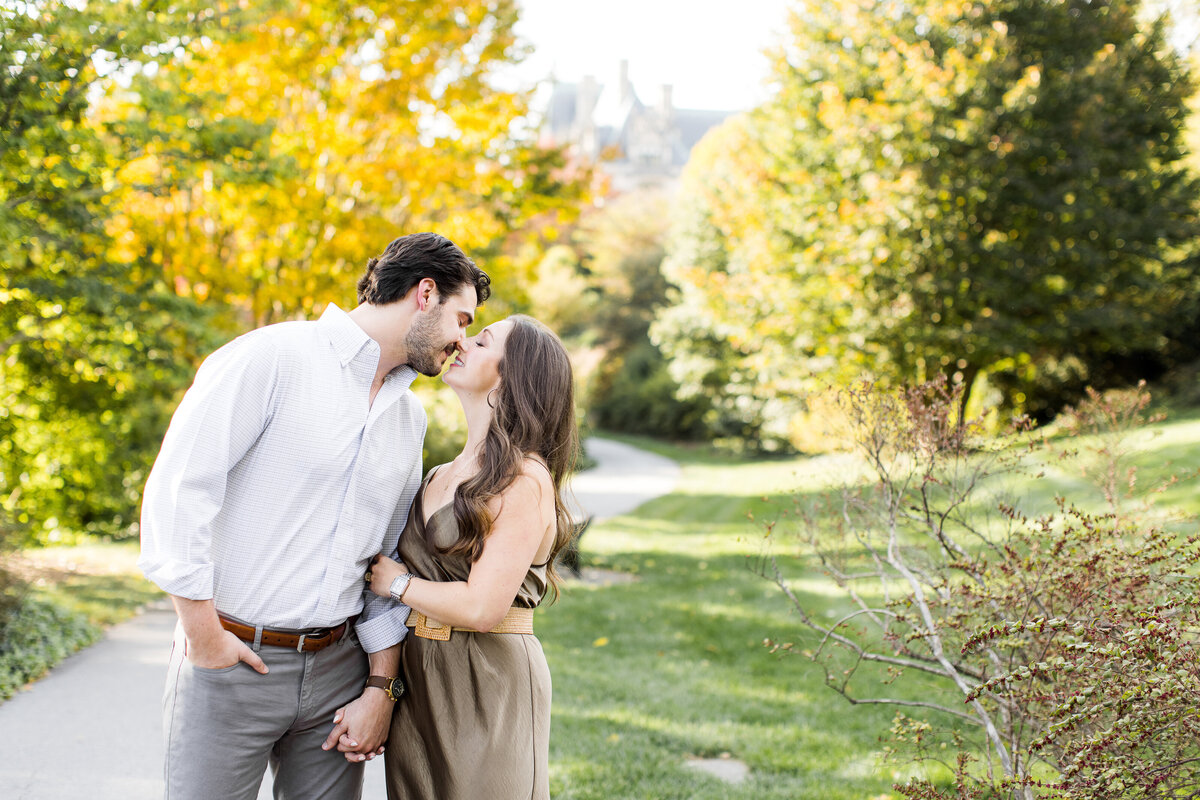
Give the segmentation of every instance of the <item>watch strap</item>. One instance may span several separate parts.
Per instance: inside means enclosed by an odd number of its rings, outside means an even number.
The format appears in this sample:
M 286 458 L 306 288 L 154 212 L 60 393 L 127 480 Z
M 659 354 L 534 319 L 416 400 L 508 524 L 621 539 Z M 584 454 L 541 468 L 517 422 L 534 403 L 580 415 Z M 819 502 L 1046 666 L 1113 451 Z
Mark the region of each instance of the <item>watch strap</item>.
M 384 690 L 390 700 L 395 701 L 399 699 L 399 694 L 403 692 L 402 683 L 399 688 L 394 685 L 398 682 L 397 678 L 374 675 L 370 675 L 366 682 L 364 688 L 378 688 Z

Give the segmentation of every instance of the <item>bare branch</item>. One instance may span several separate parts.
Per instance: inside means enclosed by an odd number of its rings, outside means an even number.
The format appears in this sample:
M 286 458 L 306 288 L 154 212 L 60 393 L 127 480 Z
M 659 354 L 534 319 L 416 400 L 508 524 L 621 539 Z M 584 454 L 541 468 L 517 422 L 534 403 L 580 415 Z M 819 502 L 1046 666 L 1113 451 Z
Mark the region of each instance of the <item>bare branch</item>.
M 947 714 L 975 725 L 979 725 L 980 721 L 977 717 L 949 707 L 929 702 L 904 700 L 892 698 L 856 698 L 839 691 L 851 705 L 888 705 L 925 708 Z

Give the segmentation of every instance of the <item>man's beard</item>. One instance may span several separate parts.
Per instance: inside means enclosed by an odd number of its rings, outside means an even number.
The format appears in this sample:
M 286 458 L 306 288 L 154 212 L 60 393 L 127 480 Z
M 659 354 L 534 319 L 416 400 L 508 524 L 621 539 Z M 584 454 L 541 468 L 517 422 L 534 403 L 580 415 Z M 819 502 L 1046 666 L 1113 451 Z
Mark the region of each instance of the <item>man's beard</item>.
M 405 339 L 405 343 L 408 355 L 408 365 L 420 374 L 431 377 L 438 376 L 445 361 L 439 362 L 438 356 L 442 354 L 445 346 L 437 346 L 437 339 L 443 310 L 439 303 L 438 310 L 435 314 L 415 318 Z

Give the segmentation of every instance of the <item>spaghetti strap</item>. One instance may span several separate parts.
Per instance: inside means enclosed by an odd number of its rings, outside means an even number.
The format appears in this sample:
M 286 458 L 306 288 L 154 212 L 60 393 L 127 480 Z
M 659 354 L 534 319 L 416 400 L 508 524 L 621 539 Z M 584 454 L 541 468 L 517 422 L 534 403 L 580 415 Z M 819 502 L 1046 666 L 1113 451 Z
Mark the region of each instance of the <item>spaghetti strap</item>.
M 430 520 L 426 518 L 425 511 L 426 506 L 425 497 L 429 484 L 436 473 L 445 464 L 440 464 L 433 467 L 425 477 L 418 489 L 414 504 L 414 507 L 418 509 L 420 520 L 424 528 Z

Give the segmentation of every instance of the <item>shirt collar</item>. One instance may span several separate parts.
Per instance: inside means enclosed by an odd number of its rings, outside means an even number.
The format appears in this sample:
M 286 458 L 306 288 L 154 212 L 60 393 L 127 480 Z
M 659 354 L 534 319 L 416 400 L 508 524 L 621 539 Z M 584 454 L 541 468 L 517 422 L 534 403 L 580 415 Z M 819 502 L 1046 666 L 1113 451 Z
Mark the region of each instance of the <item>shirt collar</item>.
M 333 347 L 341 365 L 345 367 L 373 340 L 351 319 L 349 315 L 335 304 L 329 303 L 319 320 L 318 325 Z
M 334 303 L 329 303 L 318 322 L 319 327 L 332 345 L 342 367 L 345 367 L 359 355 L 366 346 L 373 345 L 378 352 L 378 344 L 344 311 Z M 419 374 L 409 365 L 401 365 L 385 376 L 385 384 L 396 384 L 399 389 L 408 389 Z
M 418 373 L 411 367 L 406 364 L 396 368 L 385 377 L 385 383 L 389 385 L 394 384 L 401 390 L 409 389 L 414 381 L 418 377 Z

